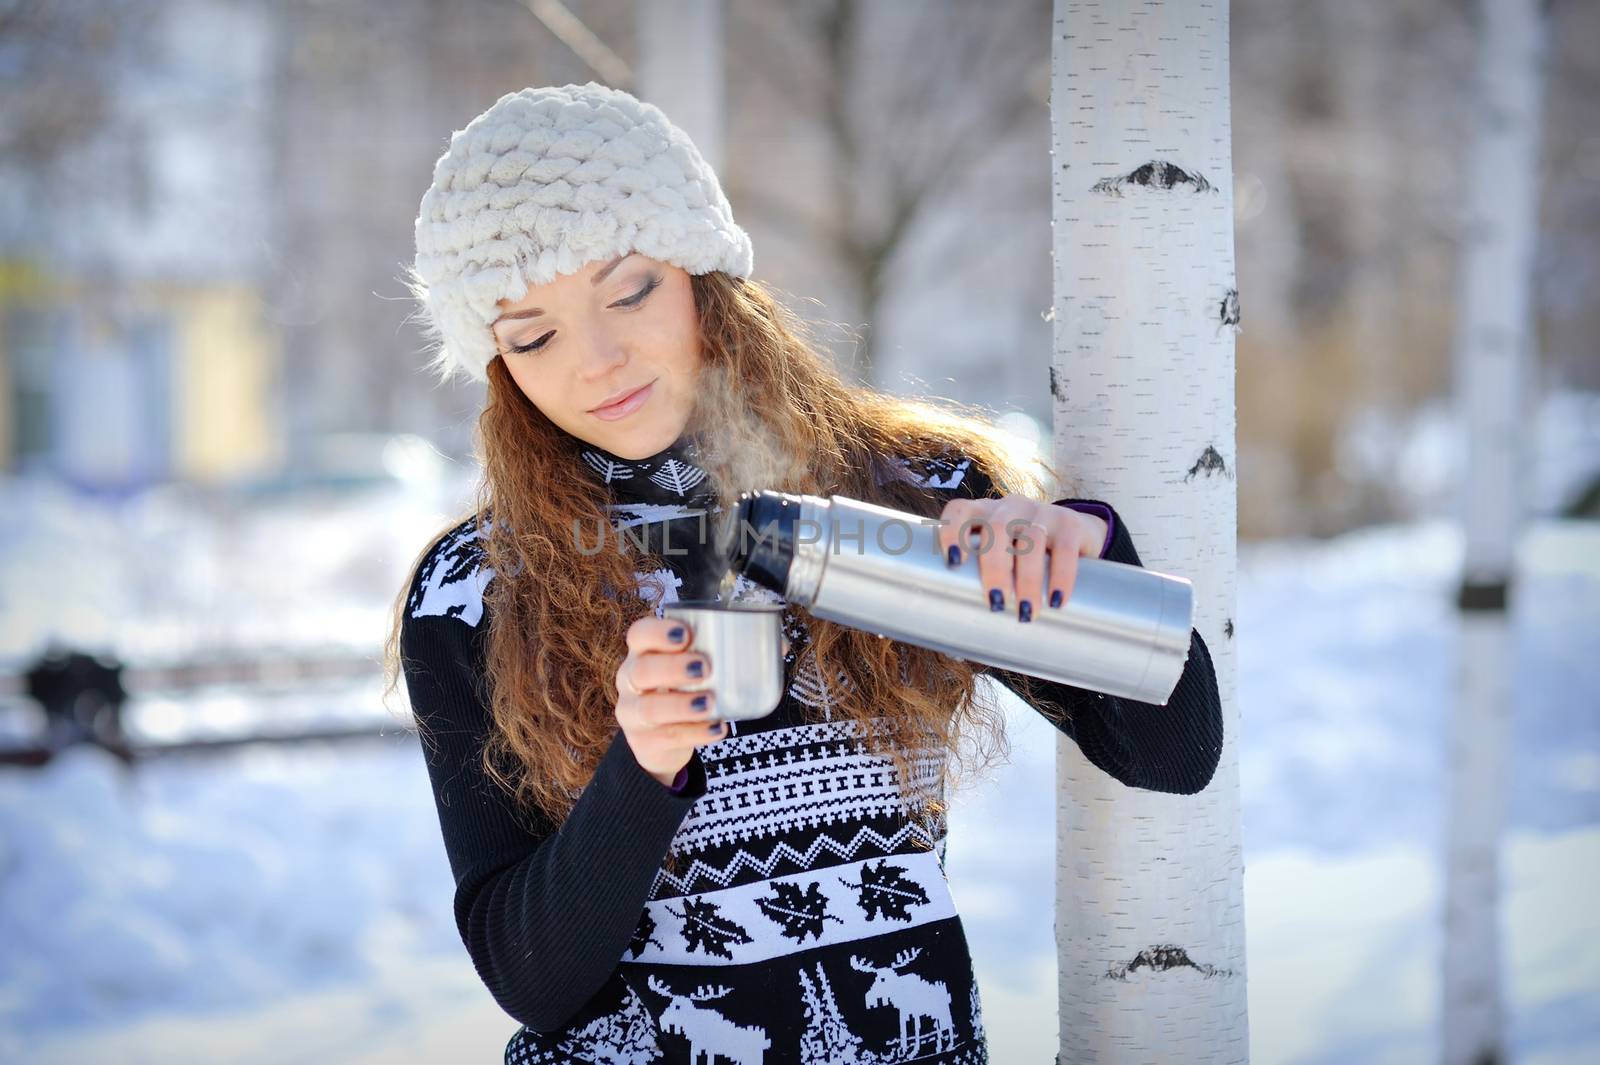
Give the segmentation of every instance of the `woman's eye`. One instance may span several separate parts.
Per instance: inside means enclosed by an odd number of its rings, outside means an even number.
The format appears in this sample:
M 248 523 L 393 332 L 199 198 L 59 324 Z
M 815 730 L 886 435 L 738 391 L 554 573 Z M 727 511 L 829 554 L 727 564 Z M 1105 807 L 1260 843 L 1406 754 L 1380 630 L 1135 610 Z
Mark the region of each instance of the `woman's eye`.
M 661 277 L 657 276 L 651 278 L 639 292 L 632 296 L 616 302 L 613 306 L 624 307 L 635 307 L 641 304 L 662 281 Z M 536 341 L 526 345 L 512 346 L 511 351 L 520 354 L 526 354 L 541 350 L 548 345 L 549 340 L 554 334 L 554 330 L 543 335 Z
M 618 301 L 617 306 L 626 306 L 630 307 L 639 305 L 661 282 L 661 278 L 657 276 L 650 279 L 638 293 L 624 300 Z
M 543 335 L 536 341 L 527 345 L 517 346 L 513 346 L 511 350 L 516 353 L 523 354 L 533 352 L 539 350 L 544 347 L 549 339 L 554 334 L 554 330 Z

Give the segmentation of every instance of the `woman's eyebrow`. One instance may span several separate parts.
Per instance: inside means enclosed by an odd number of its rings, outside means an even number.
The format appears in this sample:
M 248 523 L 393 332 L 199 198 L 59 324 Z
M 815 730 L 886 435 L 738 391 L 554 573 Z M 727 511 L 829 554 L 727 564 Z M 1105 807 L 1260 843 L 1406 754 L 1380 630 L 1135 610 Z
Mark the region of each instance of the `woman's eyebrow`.
M 626 253 L 613 259 L 591 277 L 591 285 L 600 285 L 625 259 L 630 258 L 633 253 Z M 545 312 L 540 307 L 508 312 L 501 315 L 491 323 L 491 327 L 504 320 L 527 319 L 542 316 Z

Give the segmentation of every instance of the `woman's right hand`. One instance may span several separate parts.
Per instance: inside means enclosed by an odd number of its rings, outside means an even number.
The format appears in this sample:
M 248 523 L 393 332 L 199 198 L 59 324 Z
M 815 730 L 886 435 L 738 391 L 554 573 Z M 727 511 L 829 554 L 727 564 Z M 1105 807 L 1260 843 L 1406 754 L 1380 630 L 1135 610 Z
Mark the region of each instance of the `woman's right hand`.
M 685 691 L 674 689 L 704 683 L 711 676 L 711 663 L 705 655 L 688 649 L 694 635 L 687 621 L 646 615 L 634 621 L 627 631 L 628 653 L 618 669 L 615 680 L 618 693 L 615 716 L 639 765 L 664 785 L 670 787 L 679 771 L 690 761 L 697 747 L 719 740 L 725 734 L 726 724 L 715 717 L 715 695 L 711 690 Z

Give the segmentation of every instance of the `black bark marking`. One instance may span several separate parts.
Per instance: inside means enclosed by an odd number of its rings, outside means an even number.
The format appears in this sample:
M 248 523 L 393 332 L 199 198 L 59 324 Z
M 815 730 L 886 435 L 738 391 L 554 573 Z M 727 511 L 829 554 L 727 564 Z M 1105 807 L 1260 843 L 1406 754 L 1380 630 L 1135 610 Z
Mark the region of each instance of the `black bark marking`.
M 1227 475 L 1225 460 L 1219 454 L 1214 447 L 1208 445 L 1194 465 L 1188 471 L 1184 479 L 1186 481 L 1193 479 L 1197 473 L 1203 472 L 1208 474 L 1215 471 Z
M 1055 399 L 1060 400 L 1064 398 L 1060 389 L 1059 383 L 1059 379 L 1056 368 L 1052 365 L 1049 369 L 1049 388 L 1051 396 Z
M 1206 964 L 1199 964 L 1191 959 L 1184 948 L 1173 944 L 1162 944 L 1141 950 L 1131 961 L 1113 966 L 1105 974 L 1107 979 L 1126 980 L 1129 974 L 1143 968 L 1158 972 L 1190 967 L 1208 978 L 1215 976 L 1231 976 L 1233 971 Z
M 1221 302 L 1220 313 L 1221 325 L 1236 327 L 1240 324 L 1240 311 L 1238 293 L 1237 288 L 1229 288 Z
M 1092 191 L 1118 196 L 1131 185 L 1160 190 L 1171 190 L 1181 185 L 1190 185 L 1193 192 L 1211 191 L 1212 186 L 1204 177 L 1197 173 L 1192 174 L 1175 165 L 1158 159 L 1140 166 L 1126 175 L 1103 179 L 1092 186 Z
M 1226 638 L 1231 639 L 1234 637 L 1234 625 L 1232 617 L 1225 620 L 1224 633 Z

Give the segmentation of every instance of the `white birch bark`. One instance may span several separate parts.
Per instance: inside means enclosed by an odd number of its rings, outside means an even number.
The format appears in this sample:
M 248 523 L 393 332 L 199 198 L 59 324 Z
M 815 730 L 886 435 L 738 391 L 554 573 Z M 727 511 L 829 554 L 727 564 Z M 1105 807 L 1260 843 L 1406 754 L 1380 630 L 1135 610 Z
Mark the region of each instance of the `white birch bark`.
M 1465 434 L 1459 510 L 1464 538 L 1457 697 L 1449 727 L 1442 971 L 1441 1048 L 1446 1065 L 1478 1065 L 1507 1059 L 1502 957 L 1499 929 L 1500 876 L 1499 841 L 1505 818 L 1509 777 L 1512 651 L 1506 610 L 1516 536 L 1523 520 L 1530 448 L 1522 446 L 1530 422 L 1530 293 L 1535 235 L 1544 48 L 1542 0 L 1481 0 L 1479 66 L 1468 182 L 1465 248 L 1457 306 L 1456 388 Z
M 1214 659 L 1224 714 L 1225 746 L 1215 778 L 1200 795 L 1181 796 L 1128 788 L 1091 765 L 1068 738 L 1058 739 L 1058 917 L 1060 1062 L 1246 1062 L 1248 1042 L 1234 647 L 1236 530 L 1234 344 L 1238 305 L 1234 264 L 1227 0 L 1148 3 L 1127 0 L 1055 0 L 1052 49 L 1055 462 L 1082 496 L 1104 498 L 1124 516 L 1147 568 L 1187 576 L 1195 582 L 1196 624 Z
M 711 168 L 721 174 L 725 127 L 725 81 L 723 68 L 724 0 L 637 0 L 638 55 L 638 96 L 657 106 L 688 135 Z

